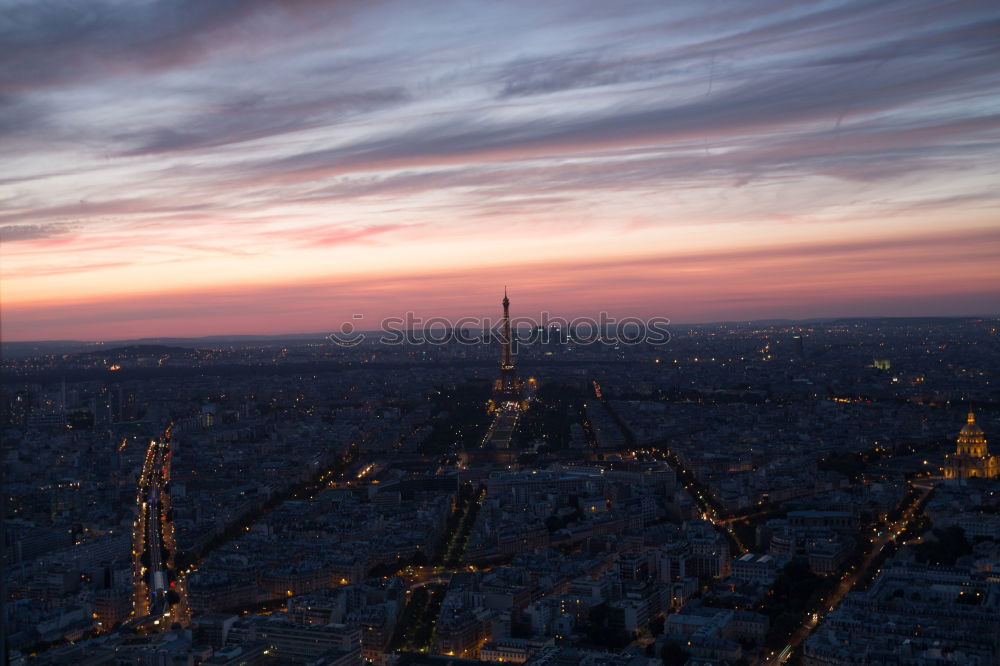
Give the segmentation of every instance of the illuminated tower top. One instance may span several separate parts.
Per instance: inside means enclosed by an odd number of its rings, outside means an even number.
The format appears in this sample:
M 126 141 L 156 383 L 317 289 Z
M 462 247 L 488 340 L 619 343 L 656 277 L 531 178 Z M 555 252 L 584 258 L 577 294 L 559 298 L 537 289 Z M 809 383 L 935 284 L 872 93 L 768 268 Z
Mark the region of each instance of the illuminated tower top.
M 509 316 L 509 299 L 507 295 L 507 291 L 505 286 L 503 302 L 503 330 L 501 368 L 507 370 L 512 370 L 514 367 L 512 352 L 512 343 Z

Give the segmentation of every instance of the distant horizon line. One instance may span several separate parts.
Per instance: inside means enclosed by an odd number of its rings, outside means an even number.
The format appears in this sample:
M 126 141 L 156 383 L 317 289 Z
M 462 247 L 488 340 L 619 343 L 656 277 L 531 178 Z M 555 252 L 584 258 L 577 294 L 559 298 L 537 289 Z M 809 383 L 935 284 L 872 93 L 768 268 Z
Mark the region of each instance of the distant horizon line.
M 151 336 L 132 338 L 86 339 L 74 339 L 2 340 L 0 346 L 42 344 L 74 344 L 97 345 L 137 343 L 157 341 L 246 340 L 272 340 L 293 338 L 304 339 L 328 339 L 329 332 L 312 331 L 314 332 L 216 334 L 196 336 Z M 727 320 L 670 323 L 669 327 L 700 327 L 730 325 L 790 325 L 824 323 L 843 321 L 864 321 L 887 320 L 897 321 L 914 320 L 953 320 L 1000 319 L 1000 313 L 985 314 L 951 315 L 863 316 L 840 316 L 814 317 L 798 319 L 786 318 L 775 318 Z M 358 329 L 359 332 L 368 333 L 378 332 L 377 327 L 369 330 Z M 460 327 L 474 331 L 475 327 Z

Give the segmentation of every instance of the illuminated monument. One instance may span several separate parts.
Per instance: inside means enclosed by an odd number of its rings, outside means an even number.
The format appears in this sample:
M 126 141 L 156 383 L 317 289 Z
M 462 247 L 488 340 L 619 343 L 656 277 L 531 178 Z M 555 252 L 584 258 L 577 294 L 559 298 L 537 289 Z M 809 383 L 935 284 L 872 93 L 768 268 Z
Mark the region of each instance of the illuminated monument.
M 500 375 L 494 383 L 492 404 L 492 408 L 498 408 L 507 404 L 519 405 L 522 398 L 522 386 L 514 363 L 512 349 L 512 339 L 509 315 L 509 300 L 505 289 L 502 303 L 503 307 L 502 332 L 502 348 L 500 368 Z
M 975 422 L 974 414 L 970 411 L 967 418 L 967 423 L 961 430 L 957 440 L 956 452 L 947 456 L 944 469 L 945 478 L 952 479 L 983 478 L 995 478 L 1000 476 L 1000 460 L 995 456 L 990 456 L 987 447 L 987 443 L 984 432 Z

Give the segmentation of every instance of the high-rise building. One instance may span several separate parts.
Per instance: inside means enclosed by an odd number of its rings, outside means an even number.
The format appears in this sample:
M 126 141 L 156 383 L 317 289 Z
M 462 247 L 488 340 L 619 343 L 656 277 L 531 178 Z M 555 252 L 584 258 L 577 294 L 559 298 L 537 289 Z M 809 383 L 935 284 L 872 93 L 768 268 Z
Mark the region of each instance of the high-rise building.
M 801 333 L 797 333 L 792 337 L 793 342 L 793 346 L 795 358 L 800 359 L 800 360 L 805 358 L 804 346 L 803 337 Z
M 1000 476 L 1000 459 L 996 456 L 989 455 L 986 438 L 983 430 L 975 421 L 974 413 L 970 411 L 967 418 L 967 423 L 961 430 L 957 439 L 956 452 L 948 455 L 944 468 L 945 478 L 952 479 L 983 478 L 995 478 Z

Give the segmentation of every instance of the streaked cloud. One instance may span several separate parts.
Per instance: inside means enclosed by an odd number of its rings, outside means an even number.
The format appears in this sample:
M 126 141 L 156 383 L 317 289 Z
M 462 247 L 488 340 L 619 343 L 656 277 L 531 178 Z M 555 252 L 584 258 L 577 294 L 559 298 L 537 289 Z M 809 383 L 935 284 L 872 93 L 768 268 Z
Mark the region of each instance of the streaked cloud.
M 60 224 L 46 224 L 42 225 L 34 224 L 10 225 L 0 226 L 0 242 L 8 243 L 18 241 L 22 241 L 53 238 L 59 236 L 69 233 L 72 229 L 72 225 Z
M 196 331 L 249 332 L 278 312 L 317 314 L 311 299 L 324 290 L 351 289 L 356 307 L 403 307 L 417 282 L 429 303 L 474 305 L 511 271 L 532 279 L 521 287 L 570 309 L 598 298 L 652 314 L 679 283 L 701 300 L 681 299 L 675 319 L 776 316 L 865 313 L 906 304 L 919 314 L 996 308 L 995 287 L 984 286 L 1000 197 L 995 188 L 1000 167 L 1000 8 L 993 2 L 696 2 L 341 2 L 42 0 L 7 2 L 0 18 L 0 134 L 6 147 L 0 177 L 4 336 L 22 337 L 98 336 L 173 318 Z M 281 285 L 256 318 L 226 310 L 229 295 Z M 463 297 L 446 280 L 474 274 L 483 294 L 462 278 Z M 93 305 L 94 321 L 65 313 Z M 600 294 L 580 277 L 600 277 Z

